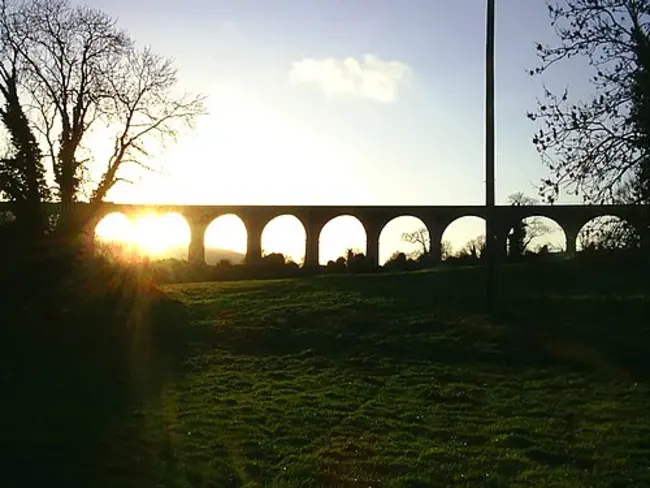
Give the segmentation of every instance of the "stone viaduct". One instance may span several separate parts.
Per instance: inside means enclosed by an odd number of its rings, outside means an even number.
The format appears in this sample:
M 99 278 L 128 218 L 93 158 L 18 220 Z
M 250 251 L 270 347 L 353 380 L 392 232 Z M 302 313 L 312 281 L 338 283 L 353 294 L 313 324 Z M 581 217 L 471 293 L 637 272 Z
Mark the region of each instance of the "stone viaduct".
M 316 266 L 319 262 L 319 235 L 326 223 L 339 216 L 349 215 L 357 218 L 365 229 L 367 241 L 366 255 L 377 264 L 379 256 L 379 237 L 384 226 L 395 218 L 403 216 L 417 217 L 424 223 L 430 234 L 432 255 L 440 257 L 442 233 L 456 219 L 467 216 L 486 218 L 486 207 L 481 206 L 278 206 L 226 205 L 219 206 L 144 204 L 120 204 L 105 202 L 100 205 L 88 220 L 88 233 L 94 236 L 94 229 L 101 219 L 110 213 L 119 212 L 130 218 L 145 213 L 167 214 L 176 213 L 184 217 L 190 227 L 191 237 L 188 254 L 190 262 L 205 263 L 204 234 L 209 224 L 221 215 L 234 214 L 241 219 L 247 229 L 247 262 L 253 263 L 260 259 L 262 254 L 261 237 L 265 226 L 276 217 L 284 215 L 293 215 L 303 224 L 306 234 L 305 265 Z M 511 228 L 524 218 L 535 216 L 547 217 L 558 223 L 565 233 L 568 253 L 575 252 L 578 233 L 585 224 L 594 218 L 602 216 L 613 216 L 621 218 L 633 226 L 641 236 L 644 247 L 649 245 L 647 207 L 633 205 L 540 205 L 536 206 L 496 206 L 494 213 L 494 238 L 498 245 L 497 256 L 505 257 L 507 236 Z M 50 213 L 57 213 L 58 204 L 46 204 Z M 0 211 L 11 210 L 11 203 L 0 203 Z M 78 203 L 80 211 L 89 208 L 88 204 Z

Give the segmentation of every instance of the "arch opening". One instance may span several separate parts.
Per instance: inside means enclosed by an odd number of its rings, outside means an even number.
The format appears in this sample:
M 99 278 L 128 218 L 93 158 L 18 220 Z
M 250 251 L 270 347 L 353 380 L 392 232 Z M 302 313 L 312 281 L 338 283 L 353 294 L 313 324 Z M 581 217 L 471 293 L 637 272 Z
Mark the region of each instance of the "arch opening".
M 139 249 L 141 253 L 156 259 L 173 258 L 187 261 L 188 255 L 188 248 L 190 240 L 190 228 L 185 218 L 177 213 L 168 213 L 166 214 L 145 214 L 137 218 L 134 223 L 134 242 Z
M 106 255 L 116 257 L 122 259 L 131 259 L 137 254 L 137 250 L 134 244 L 134 226 L 130 219 L 124 214 L 119 212 L 112 212 L 103 217 L 97 224 L 94 230 L 95 252 L 101 255 Z
M 367 236 L 365 228 L 358 218 L 351 215 L 342 215 L 333 218 L 326 223 L 321 230 L 319 236 L 319 263 L 324 266 L 330 261 L 335 261 L 341 257 L 345 257 L 349 249 L 356 254 L 366 254 Z
M 239 216 L 232 214 L 226 214 L 218 217 L 211 222 L 206 229 L 204 237 L 205 253 L 205 260 L 207 264 L 216 264 L 223 261 L 227 261 L 233 264 L 240 264 L 244 262 L 246 256 L 248 233 L 245 225 Z
M 484 218 L 475 216 L 464 216 L 456 219 L 447 226 L 442 234 L 441 241 L 441 256 L 443 260 L 454 258 L 462 258 L 471 257 L 480 258 L 484 250 L 486 237 L 486 223 Z
M 306 247 L 306 231 L 304 225 L 298 218 L 293 215 L 284 214 L 276 217 L 267 223 L 263 230 L 261 238 L 262 256 L 267 256 L 271 254 L 282 254 L 286 259 L 299 264 L 304 263 Z
M 607 215 L 593 218 L 583 225 L 577 235 L 576 248 L 577 252 L 588 251 L 605 251 L 638 249 L 641 245 L 641 239 L 636 229 L 627 221 L 619 217 L 611 215 Z
M 506 242 L 506 252 L 509 257 L 514 257 L 532 254 L 555 254 L 567 251 L 567 237 L 563 228 L 554 220 L 548 217 L 535 215 L 524 218 L 509 230 Z
M 183 260 L 187 259 L 187 255 L 190 236 L 190 229 L 184 217 L 178 213 L 158 214 L 149 213 L 140 215 L 133 219 L 129 219 L 126 215 L 115 211 L 102 218 L 95 228 L 96 249 L 101 253 L 124 259 L 132 259 L 136 257 L 145 257 L 157 259 L 174 258 Z
M 379 236 L 379 264 L 383 265 L 392 258 L 395 258 L 399 253 L 403 253 L 407 258 L 416 259 L 429 252 L 430 248 L 430 241 L 429 230 L 422 220 L 416 217 L 406 215 L 393 218 L 382 229 Z

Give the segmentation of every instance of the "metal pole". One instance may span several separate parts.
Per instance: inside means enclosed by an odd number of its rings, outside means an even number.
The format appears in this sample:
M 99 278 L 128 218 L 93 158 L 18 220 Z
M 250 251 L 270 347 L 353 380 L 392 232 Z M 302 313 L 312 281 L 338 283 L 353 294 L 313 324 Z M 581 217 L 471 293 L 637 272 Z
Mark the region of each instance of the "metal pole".
M 495 0 L 487 0 L 486 33 L 486 69 L 485 102 L 485 137 L 486 203 L 486 243 L 487 277 L 487 301 L 489 314 L 493 314 L 495 310 L 495 260 L 496 254 L 494 232 L 495 178 L 495 127 L 494 104 L 494 58 L 495 28 Z

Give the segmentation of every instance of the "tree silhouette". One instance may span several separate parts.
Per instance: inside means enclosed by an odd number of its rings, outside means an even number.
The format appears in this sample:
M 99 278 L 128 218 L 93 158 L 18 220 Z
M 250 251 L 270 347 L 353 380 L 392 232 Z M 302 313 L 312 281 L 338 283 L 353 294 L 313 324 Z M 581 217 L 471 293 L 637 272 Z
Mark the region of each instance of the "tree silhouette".
M 522 256 L 527 252 L 532 241 L 540 237 L 551 233 L 551 229 L 540 217 L 532 217 L 518 221 L 512 229 L 508 236 L 509 255 L 514 256 Z M 527 196 L 522 192 L 517 192 L 508 196 L 509 204 L 515 206 L 526 206 L 539 204 L 537 200 L 531 197 Z
M 606 216 L 598 218 L 592 220 L 585 225 L 581 231 L 578 238 L 582 249 L 590 251 L 632 250 L 640 248 L 641 244 L 641 239 L 635 228 L 627 222 L 621 219 Z
M 421 248 L 408 255 L 411 259 L 422 260 L 430 255 L 431 246 L 430 245 L 430 237 L 428 229 L 426 227 L 422 227 L 414 231 L 402 233 L 401 237 L 402 241 L 417 245 Z M 440 259 L 445 260 L 452 256 L 452 244 L 447 240 L 443 240 L 441 243 L 441 254 Z
M 149 48 L 139 49 L 127 33 L 117 28 L 115 20 L 97 9 L 73 6 L 66 0 L 28 0 L 17 2 L 1 0 L 0 37 L 2 49 L 2 73 L 0 90 L 5 98 L 5 112 L 11 108 L 13 116 L 3 117 L 3 122 L 11 134 L 16 155 L 26 148 L 25 164 L 37 177 L 41 173 L 39 148 L 31 128 L 45 143 L 45 153 L 55 180 L 54 192 L 62 204 L 62 223 L 67 226 L 72 203 L 85 196 L 95 203 L 101 201 L 118 181 L 127 181 L 123 171 L 125 165 L 150 168 L 148 160 L 153 146 L 174 139 L 184 126 L 192 126 L 197 116 L 205 112 L 202 95 L 177 94 L 177 74 L 171 60 L 156 55 Z M 104 172 L 93 186 L 89 180 L 89 169 L 95 158 L 88 146 L 88 138 L 97 128 L 106 131 L 113 144 L 112 154 L 103 162 Z M 11 158 L 2 161 L 3 175 L 10 173 Z M 14 190 L 3 179 L 3 194 Z M 30 187 L 40 186 L 32 182 Z
M 526 195 L 522 192 L 516 192 L 508 196 L 508 203 L 513 206 L 529 206 L 538 204 L 538 201 L 534 198 L 530 197 Z
M 448 240 L 442 240 L 441 245 L 441 260 L 446 260 L 450 257 L 452 256 L 453 248 L 451 242 Z
M 566 0 L 548 5 L 550 19 L 559 39 L 558 44 L 553 46 L 538 44 L 537 50 L 541 65 L 530 71 L 531 75 L 542 74 L 554 65 L 571 58 L 584 57 L 593 69 L 593 75 L 590 80 L 597 91 L 590 100 L 570 102 L 568 89 L 558 94 L 544 88 L 544 99 L 539 102 L 536 111 L 528 114 L 529 118 L 540 123 L 541 127 L 532 140 L 552 174 L 540 185 L 540 194 L 549 202 L 555 201 L 562 187 L 575 194 L 581 194 L 586 202 L 608 202 L 614 199 L 619 189 L 631 182 L 635 190 L 634 200 L 648 202 L 650 131 L 649 89 L 650 45 L 648 16 L 650 0 Z
M 18 54 L 16 49 L 6 43 L 3 35 L 0 39 L 0 92 L 4 99 L 0 111 L 0 118 L 8 134 L 9 144 L 5 156 L 0 159 L 0 194 L 15 204 L 19 222 L 29 234 L 40 234 L 45 226 L 45 218 L 40 206 L 43 201 L 48 199 L 50 195 L 45 178 L 45 169 L 42 163 L 42 155 L 28 118 L 20 102 L 18 78 Z
M 474 259 L 480 259 L 485 251 L 486 244 L 484 235 L 480 235 L 469 240 L 458 253 L 457 257 L 461 258 L 465 258 L 470 257 Z
M 384 265 L 385 268 L 390 269 L 402 269 L 406 268 L 407 258 L 404 252 L 395 251 L 389 258 Z
M 430 251 L 430 238 L 429 233 L 426 227 L 422 227 L 414 231 L 402 233 L 401 238 L 405 242 L 417 245 L 421 248 L 420 249 L 415 257 L 419 257 L 421 255 L 428 255 Z

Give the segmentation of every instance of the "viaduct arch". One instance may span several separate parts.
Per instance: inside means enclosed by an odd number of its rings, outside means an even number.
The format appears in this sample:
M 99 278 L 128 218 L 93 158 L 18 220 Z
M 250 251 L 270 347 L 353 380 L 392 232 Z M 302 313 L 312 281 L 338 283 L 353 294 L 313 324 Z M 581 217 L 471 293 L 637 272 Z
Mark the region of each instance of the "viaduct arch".
M 486 217 L 486 208 L 482 206 L 263 206 L 241 205 L 206 206 L 200 205 L 124 204 L 105 202 L 97 205 L 91 215 L 91 206 L 83 203 L 76 204 L 79 214 L 85 218 L 87 233 L 93 237 L 95 227 L 104 216 L 114 212 L 119 212 L 131 218 L 144 213 L 177 213 L 186 219 L 191 232 L 188 254 L 189 261 L 195 263 L 205 263 L 204 235 L 209 224 L 221 215 L 234 214 L 241 219 L 247 229 L 247 246 L 246 261 L 253 264 L 262 258 L 262 233 L 267 224 L 275 218 L 284 215 L 293 215 L 303 224 L 306 233 L 305 266 L 319 266 L 319 236 L 326 223 L 339 216 L 350 215 L 357 218 L 366 230 L 366 255 L 375 263 L 379 263 L 379 238 L 384 226 L 397 217 L 410 216 L 420 219 L 429 231 L 431 243 L 431 254 L 440 259 L 442 235 L 447 226 L 457 219 L 466 216 Z M 641 237 L 644 249 L 650 247 L 650 230 L 648 226 L 648 208 L 638 205 L 537 205 L 533 206 L 496 206 L 494 214 L 494 229 L 499 246 L 497 256 L 505 258 L 507 237 L 511 228 L 525 218 L 535 216 L 547 217 L 558 223 L 565 233 L 568 254 L 575 253 L 578 234 L 581 228 L 592 219 L 603 216 L 614 216 L 626 221 L 633 226 Z M 47 203 L 47 212 L 57 214 L 59 205 L 55 203 Z M 11 211 L 11 203 L 1 202 L 0 211 Z

